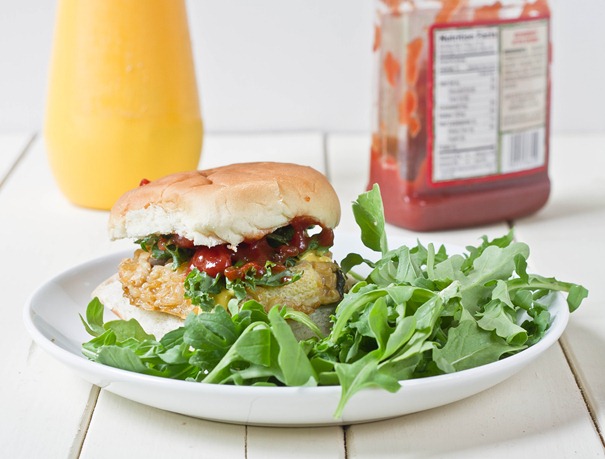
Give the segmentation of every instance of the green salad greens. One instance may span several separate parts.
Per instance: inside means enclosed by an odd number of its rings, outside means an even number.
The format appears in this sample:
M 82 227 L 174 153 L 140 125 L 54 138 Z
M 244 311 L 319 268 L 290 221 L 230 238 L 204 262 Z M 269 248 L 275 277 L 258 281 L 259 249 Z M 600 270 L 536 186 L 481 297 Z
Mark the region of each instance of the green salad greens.
M 443 246 L 417 244 L 389 250 L 379 188 L 375 187 L 353 203 L 353 213 L 360 228 L 363 245 L 380 254 L 375 261 L 350 253 L 341 263 L 342 270 L 358 280 L 336 308 L 330 333 L 324 337 L 305 314 L 276 306 L 267 313 L 259 302 L 232 299 L 226 309 L 218 305 L 210 312 L 189 316 L 182 327 L 170 332 L 158 340 L 146 332 L 134 319 L 103 322 L 103 305 L 95 298 L 89 304 L 82 322 L 93 339 L 83 344 L 83 354 L 93 361 L 119 368 L 155 376 L 216 384 L 290 386 L 341 385 L 341 399 L 334 416 L 340 417 L 347 402 L 357 391 L 374 386 L 394 393 L 402 388 L 399 381 L 461 371 L 505 358 L 533 345 L 543 337 L 551 322 L 549 308 L 556 294 L 564 293 L 570 312 L 576 310 L 589 292 L 582 286 L 527 273 L 528 246 L 514 240 L 512 232 L 494 240 L 484 237 L 477 247 L 468 247 L 464 254 L 448 254 Z M 289 319 L 305 324 L 318 335 L 299 343 L 288 324 Z M 354 274 L 364 264 L 367 275 Z

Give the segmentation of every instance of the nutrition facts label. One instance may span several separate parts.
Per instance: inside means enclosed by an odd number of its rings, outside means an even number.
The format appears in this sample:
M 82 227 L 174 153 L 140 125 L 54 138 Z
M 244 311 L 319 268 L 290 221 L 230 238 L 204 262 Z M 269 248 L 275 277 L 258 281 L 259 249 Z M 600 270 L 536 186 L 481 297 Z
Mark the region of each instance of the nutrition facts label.
M 545 162 L 545 140 L 548 69 L 548 21 L 528 21 L 483 26 L 434 28 L 432 37 L 433 51 L 433 93 L 431 98 L 433 133 L 432 145 L 433 171 L 433 182 L 438 182 L 499 175 L 538 167 Z

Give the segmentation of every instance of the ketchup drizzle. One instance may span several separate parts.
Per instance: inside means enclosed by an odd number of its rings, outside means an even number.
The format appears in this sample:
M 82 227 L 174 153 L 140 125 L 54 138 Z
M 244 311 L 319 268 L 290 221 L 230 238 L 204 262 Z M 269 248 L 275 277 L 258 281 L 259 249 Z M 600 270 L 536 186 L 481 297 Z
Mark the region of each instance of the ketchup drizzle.
M 196 249 L 189 265 L 189 271 L 195 267 L 213 277 L 223 273 L 228 280 L 242 279 L 252 270 L 255 277 L 262 277 L 266 272 L 265 264 L 269 261 L 275 264 L 272 268 L 272 273 L 279 273 L 286 270 L 285 264 L 289 258 L 296 257 L 308 249 L 314 239 L 320 247 L 332 247 L 334 238 L 333 231 L 322 226 L 320 232 L 311 236 L 306 231 L 311 227 L 317 225 L 316 221 L 309 217 L 297 217 L 290 224 L 293 230 L 293 235 L 288 243 L 275 247 L 270 244 L 266 236 L 256 241 L 245 241 L 238 245 L 236 251 L 229 249 L 226 244 L 213 247 L 195 246 L 191 240 L 177 235 L 171 236 L 171 242 L 181 248 Z

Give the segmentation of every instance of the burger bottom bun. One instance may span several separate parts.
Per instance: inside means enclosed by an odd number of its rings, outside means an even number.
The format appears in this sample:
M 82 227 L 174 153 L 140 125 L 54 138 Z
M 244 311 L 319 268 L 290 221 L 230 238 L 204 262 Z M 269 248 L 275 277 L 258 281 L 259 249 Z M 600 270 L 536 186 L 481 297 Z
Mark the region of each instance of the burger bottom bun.
M 131 305 L 128 299 L 124 296 L 121 283 L 117 274 L 115 274 L 97 287 L 92 294 L 92 298 L 97 297 L 105 307 L 109 308 L 113 313 L 123 320 L 136 319 L 146 332 L 155 336 L 158 340 L 170 331 L 178 328 L 184 324 L 184 320 L 176 316 L 155 311 L 147 311 Z
M 136 319 L 147 333 L 153 334 L 158 341 L 167 333 L 182 326 L 185 321 L 179 317 L 161 312 L 145 310 L 131 305 L 128 299 L 124 296 L 121 283 L 116 273 L 97 287 L 92 293 L 92 298 L 97 297 L 104 306 L 108 308 L 122 320 Z M 331 326 L 330 317 L 334 312 L 336 304 L 319 306 L 309 317 L 318 327 L 325 336 L 329 333 Z M 309 328 L 295 321 L 289 321 L 294 334 L 298 340 L 308 339 L 316 335 Z

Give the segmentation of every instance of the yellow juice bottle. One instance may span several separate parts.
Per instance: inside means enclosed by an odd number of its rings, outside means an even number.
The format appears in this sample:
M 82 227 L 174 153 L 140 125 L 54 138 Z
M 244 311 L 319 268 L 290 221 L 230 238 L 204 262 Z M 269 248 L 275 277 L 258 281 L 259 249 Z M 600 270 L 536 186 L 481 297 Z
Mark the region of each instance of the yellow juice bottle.
M 142 179 L 152 180 L 174 172 L 195 169 L 199 163 L 203 130 L 185 5 L 183 0 L 59 0 L 54 40 L 44 133 L 50 165 L 61 190 L 74 205 L 108 210 L 123 192 L 138 185 Z

